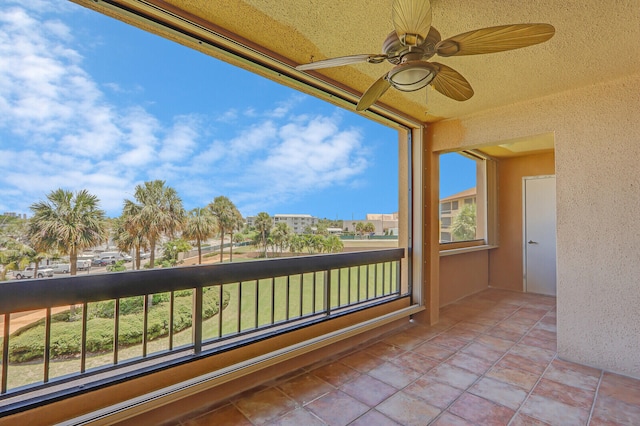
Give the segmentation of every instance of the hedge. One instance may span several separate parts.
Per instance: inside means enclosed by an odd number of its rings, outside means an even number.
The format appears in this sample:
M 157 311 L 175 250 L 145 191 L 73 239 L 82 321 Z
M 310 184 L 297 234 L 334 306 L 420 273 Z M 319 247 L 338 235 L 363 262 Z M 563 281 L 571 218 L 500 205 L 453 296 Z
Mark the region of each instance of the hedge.
M 75 314 L 71 310 L 52 315 L 51 334 L 51 358 L 65 358 L 79 355 L 81 350 L 81 340 L 82 318 L 78 309 Z M 115 300 L 89 304 L 87 327 L 87 351 L 91 353 L 113 352 L 114 316 Z M 9 341 L 9 363 L 20 363 L 43 359 L 45 340 L 45 320 L 42 319 L 21 328 L 12 334 Z M 141 344 L 143 336 L 143 296 L 120 299 L 119 346 L 123 347 Z M 147 327 L 148 341 L 168 336 L 169 332 L 169 293 L 153 295 L 153 304 L 149 310 Z M 192 290 L 175 292 L 173 332 L 179 332 L 192 326 Z M 209 291 L 205 288 L 203 302 L 203 320 L 214 316 L 219 312 L 218 293 L 217 289 Z M 222 309 L 227 308 L 229 301 L 229 293 L 224 291 Z

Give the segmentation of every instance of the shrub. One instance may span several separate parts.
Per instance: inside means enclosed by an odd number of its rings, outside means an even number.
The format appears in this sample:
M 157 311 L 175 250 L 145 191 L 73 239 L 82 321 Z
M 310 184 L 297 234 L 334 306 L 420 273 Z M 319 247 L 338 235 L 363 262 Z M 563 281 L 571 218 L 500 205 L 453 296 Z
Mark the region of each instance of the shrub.
M 87 351 L 95 353 L 113 351 L 114 321 L 114 310 L 115 302 L 111 300 L 89 304 L 87 327 Z M 82 326 L 81 315 L 74 315 L 68 310 L 52 316 L 51 358 L 78 356 L 81 350 L 81 334 Z M 45 339 L 45 321 L 42 319 L 17 330 L 9 338 L 9 362 L 14 363 L 28 362 L 43 358 Z M 119 346 L 123 347 L 140 344 L 143 337 L 143 296 L 120 299 Z M 154 294 L 154 304 L 150 307 L 147 326 L 148 340 L 152 340 L 167 336 L 169 332 L 169 307 L 170 293 Z M 173 332 L 179 332 L 192 326 L 192 289 L 175 292 Z M 203 318 L 207 319 L 217 314 L 219 310 L 218 291 L 209 291 L 205 288 L 203 302 Z M 222 310 L 228 306 L 230 295 L 226 290 L 223 294 Z

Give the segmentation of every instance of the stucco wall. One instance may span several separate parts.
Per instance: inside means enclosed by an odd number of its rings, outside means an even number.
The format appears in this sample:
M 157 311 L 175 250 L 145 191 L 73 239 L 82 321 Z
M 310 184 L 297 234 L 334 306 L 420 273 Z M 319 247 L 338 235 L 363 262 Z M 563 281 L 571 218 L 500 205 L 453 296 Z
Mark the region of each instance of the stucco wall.
M 557 259 L 558 353 L 562 358 L 640 378 L 640 224 L 640 89 L 640 73 L 628 77 L 469 116 L 464 119 L 440 123 L 432 126 L 433 150 L 469 147 L 549 132 L 555 132 L 556 153 L 557 215 Z
M 449 304 L 464 297 L 478 292 L 488 288 L 489 278 L 488 263 L 488 250 L 445 256 L 441 256 L 439 264 L 440 270 L 440 278 L 439 303 L 441 307 Z
M 519 291 L 523 291 L 523 247 L 522 178 L 526 176 L 552 175 L 555 173 L 553 153 L 549 153 L 510 158 L 500 159 L 498 163 L 498 182 L 499 192 L 498 203 L 499 247 L 490 251 L 489 285 L 493 287 Z

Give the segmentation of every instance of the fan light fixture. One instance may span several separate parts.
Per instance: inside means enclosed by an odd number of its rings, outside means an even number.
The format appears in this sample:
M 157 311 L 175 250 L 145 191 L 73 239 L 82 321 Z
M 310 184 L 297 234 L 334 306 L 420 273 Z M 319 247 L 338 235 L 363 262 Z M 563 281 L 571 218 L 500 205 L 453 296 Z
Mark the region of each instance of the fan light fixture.
M 437 71 L 430 63 L 422 61 L 409 61 L 397 66 L 389 72 L 387 77 L 392 86 L 401 91 L 409 92 L 421 89 L 429 84 L 436 75 Z

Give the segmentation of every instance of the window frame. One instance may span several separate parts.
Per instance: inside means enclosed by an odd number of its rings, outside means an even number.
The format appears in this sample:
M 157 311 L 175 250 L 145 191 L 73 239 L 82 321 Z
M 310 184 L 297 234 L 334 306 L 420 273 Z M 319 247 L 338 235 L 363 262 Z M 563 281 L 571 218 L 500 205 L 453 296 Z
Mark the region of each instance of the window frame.
M 466 249 L 476 250 L 480 247 L 492 248 L 497 246 L 497 191 L 496 160 L 489 156 L 476 150 L 467 150 L 440 152 L 439 155 L 451 153 L 457 153 L 476 161 L 476 230 L 480 229 L 482 237 L 469 240 L 443 242 L 440 238 L 439 245 L 441 255 L 448 251 L 458 251 Z M 438 219 L 439 227 L 439 239 L 443 230 L 450 234 L 450 230 L 453 223 L 446 229 L 442 227 L 441 215 L 442 213 L 439 208 Z M 448 201 L 452 204 L 449 213 L 459 209 L 453 209 L 453 201 Z M 462 208 L 466 205 L 466 198 L 462 198 Z M 442 179 L 441 170 L 439 170 L 439 178 Z M 459 202 L 458 207 L 461 207 Z

